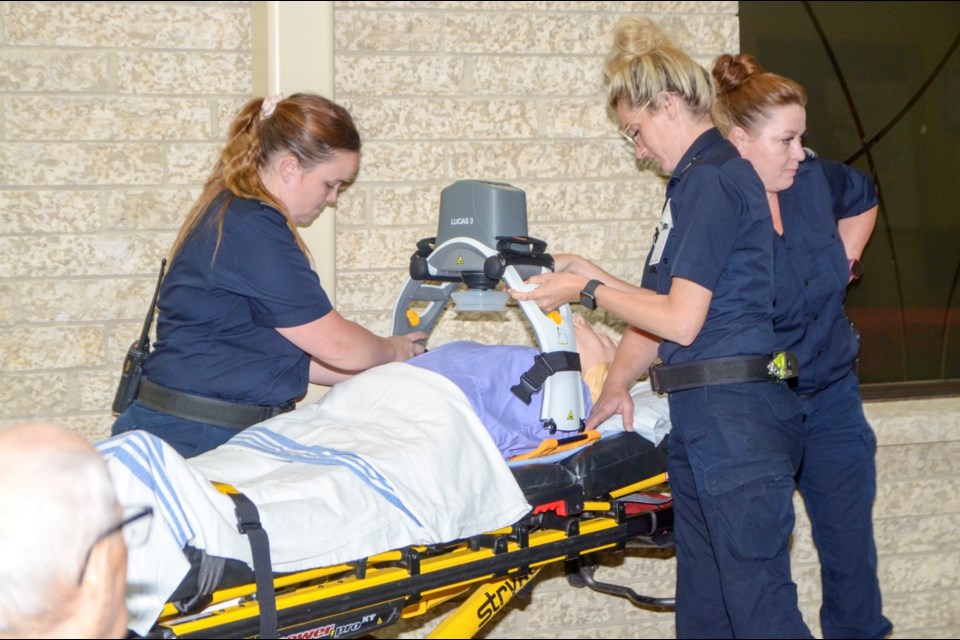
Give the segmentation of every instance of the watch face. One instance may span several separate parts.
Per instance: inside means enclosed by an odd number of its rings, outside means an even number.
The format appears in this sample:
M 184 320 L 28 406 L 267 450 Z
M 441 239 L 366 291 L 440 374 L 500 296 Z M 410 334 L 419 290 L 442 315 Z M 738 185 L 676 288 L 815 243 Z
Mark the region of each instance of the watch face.
M 589 281 L 580 294 L 580 299 L 581 305 L 590 310 L 596 309 L 596 303 L 595 294 L 596 288 L 602 284 L 602 281 L 594 280 Z

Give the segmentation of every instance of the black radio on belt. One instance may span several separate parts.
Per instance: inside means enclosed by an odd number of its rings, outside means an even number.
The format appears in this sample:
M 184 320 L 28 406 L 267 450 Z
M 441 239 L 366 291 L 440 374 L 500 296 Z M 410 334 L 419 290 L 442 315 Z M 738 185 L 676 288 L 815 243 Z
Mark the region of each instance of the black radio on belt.
M 150 350 L 149 332 L 152 322 L 167 259 L 162 259 L 160 271 L 152 301 L 149 308 L 140 337 L 130 346 L 124 361 L 120 379 L 112 407 L 112 411 L 118 414 L 123 413 L 136 397 L 143 371 L 142 366 Z

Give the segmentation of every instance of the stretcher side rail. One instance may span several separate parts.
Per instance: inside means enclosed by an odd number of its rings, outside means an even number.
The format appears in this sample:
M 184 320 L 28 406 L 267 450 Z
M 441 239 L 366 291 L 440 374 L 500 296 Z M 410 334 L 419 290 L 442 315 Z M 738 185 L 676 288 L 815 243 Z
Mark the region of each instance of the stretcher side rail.
M 632 597 L 629 589 L 597 582 L 589 568 L 592 554 L 621 551 L 626 547 L 672 548 L 672 509 L 669 502 L 638 512 L 617 498 L 664 483 L 666 440 L 658 447 L 625 434 L 577 458 L 573 457 L 562 464 L 535 464 L 513 469 L 534 511 L 510 527 L 439 545 L 409 547 L 343 565 L 275 577 L 276 603 L 281 637 L 356 637 L 393 624 L 403 617 L 413 617 L 474 589 L 475 594 L 451 616 L 459 619 L 456 635 L 471 636 L 503 609 L 503 603 L 530 584 L 542 567 L 562 561 L 569 573 L 584 573 L 572 584 L 630 598 L 635 605 L 665 608 L 672 604 L 666 599 Z M 186 614 L 169 605 L 147 638 L 259 637 L 259 609 L 250 569 L 240 563 L 245 571 L 236 573 L 246 584 L 217 591 L 204 611 Z M 638 473 L 660 472 L 632 484 L 623 484 Z M 584 500 L 584 486 L 589 486 L 596 501 Z
M 428 550 L 407 549 L 403 560 L 384 568 L 367 567 L 363 579 L 350 572 L 333 580 L 309 581 L 292 588 L 276 587 L 281 635 L 288 636 L 331 625 L 344 630 L 367 619 L 370 624 L 360 624 L 352 631 L 338 632 L 337 637 L 352 637 L 369 633 L 375 620 L 367 617 L 374 611 L 381 622 L 378 627 L 397 621 L 403 608 L 442 590 L 483 582 L 492 577 L 522 578 L 540 567 L 601 551 L 620 551 L 628 544 L 663 548 L 672 545 L 670 508 L 627 518 L 621 507 L 588 519 L 559 518 L 550 524 L 563 526 L 562 530 L 538 529 L 526 536 L 513 533 L 501 535 L 492 543 L 481 541 L 482 536 L 468 539 L 453 559 L 447 554 L 431 555 Z M 161 622 L 148 638 L 257 637 L 259 630 L 259 609 L 252 594 L 234 604 L 226 603 L 216 615 Z M 542 522 L 551 519 L 542 515 L 533 517 Z M 528 547 L 519 546 L 525 536 Z M 219 615 L 225 622 L 215 622 Z

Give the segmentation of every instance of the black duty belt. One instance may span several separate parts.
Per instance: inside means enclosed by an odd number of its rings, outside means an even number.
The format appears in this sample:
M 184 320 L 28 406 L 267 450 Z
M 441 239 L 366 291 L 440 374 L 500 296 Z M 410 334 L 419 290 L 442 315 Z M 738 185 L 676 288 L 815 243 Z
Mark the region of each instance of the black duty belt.
M 712 359 L 695 362 L 670 365 L 657 364 L 651 367 L 649 371 L 652 388 L 658 393 L 667 393 L 711 385 L 761 381 L 780 381 L 797 376 L 799 372 L 798 360 L 792 352 L 779 352 L 772 355 L 760 356 L 736 356 Z
M 249 405 L 196 395 L 171 389 L 152 382 L 145 378 L 141 378 L 137 399 L 147 407 L 182 418 L 232 428 L 243 429 L 295 408 L 295 401 L 291 401 L 279 406 Z

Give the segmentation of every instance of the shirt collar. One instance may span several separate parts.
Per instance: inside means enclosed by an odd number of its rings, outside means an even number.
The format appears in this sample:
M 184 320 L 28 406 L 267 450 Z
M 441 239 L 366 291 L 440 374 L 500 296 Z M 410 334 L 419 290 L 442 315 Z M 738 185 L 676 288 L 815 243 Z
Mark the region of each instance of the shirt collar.
M 715 144 L 724 140 L 718 129 L 714 127 L 701 134 L 682 156 L 668 182 L 668 186 L 674 186 L 679 182 L 685 171 L 691 167 L 703 153 L 706 149 Z

